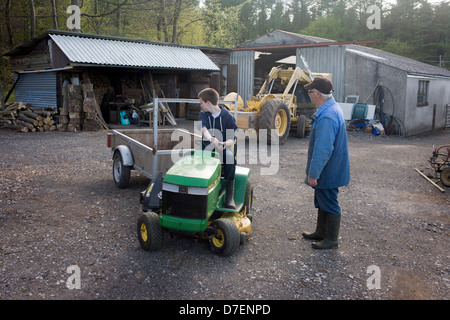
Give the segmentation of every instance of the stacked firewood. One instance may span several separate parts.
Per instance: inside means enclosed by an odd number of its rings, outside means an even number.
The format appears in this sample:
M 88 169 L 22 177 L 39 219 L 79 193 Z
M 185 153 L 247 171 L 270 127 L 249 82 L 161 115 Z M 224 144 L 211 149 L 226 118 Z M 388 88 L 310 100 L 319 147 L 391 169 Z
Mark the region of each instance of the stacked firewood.
M 93 88 L 93 84 L 88 81 L 82 81 L 81 85 L 82 89 L 83 97 L 83 110 L 84 114 L 83 125 L 83 129 L 89 131 L 97 131 L 101 128 L 103 124 L 107 127 L 106 123 L 104 121 L 98 104 L 97 103 L 97 99 Z
M 81 130 L 81 115 L 83 99 L 81 92 L 81 86 L 69 84 L 62 89 L 63 97 L 63 105 L 60 110 L 59 117 L 59 122 L 57 126 L 58 131 L 67 131 L 76 132 Z
M 30 105 L 22 102 L 14 102 L 5 106 L 4 110 L 0 111 L 0 126 L 25 132 L 46 131 L 53 131 L 57 129 L 54 117 L 57 112 L 53 108 L 37 109 L 32 108 Z
M 97 131 L 103 128 L 109 129 L 102 116 L 100 108 L 97 101 L 95 90 L 86 73 L 86 79 L 82 81 L 80 85 L 69 84 L 62 89 L 63 97 L 63 106 L 60 108 L 59 123 L 57 127 L 58 131 L 68 131 L 72 132 L 87 131 Z
M 95 98 L 92 84 L 83 81 L 81 85 L 76 85 L 68 84 L 63 90 L 63 106 L 60 110 L 59 123 L 57 127 L 58 131 L 63 131 L 78 132 L 82 130 L 89 131 L 98 131 L 103 125 L 103 119 L 98 116 L 100 112 Z

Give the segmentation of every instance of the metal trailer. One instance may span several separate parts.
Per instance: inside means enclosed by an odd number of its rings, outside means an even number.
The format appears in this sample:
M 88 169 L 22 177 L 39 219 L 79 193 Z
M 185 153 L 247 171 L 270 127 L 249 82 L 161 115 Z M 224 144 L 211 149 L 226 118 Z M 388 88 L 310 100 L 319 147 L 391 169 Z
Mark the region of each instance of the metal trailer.
M 159 112 L 153 112 L 153 129 L 124 129 L 114 130 L 107 135 L 107 146 L 112 149 L 113 169 L 113 178 L 115 183 L 118 188 L 125 188 L 129 185 L 131 170 L 135 170 L 152 180 L 157 177 L 158 172 L 165 174 L 170 167 L 174 164 L 174 161 L 183 155 L 196 149 L 201 149 L 201 135 L 192 133 L 184 129 L 158 129 L 158 116 Z M 154 106 L 159 106 L 159 103 L 199 103 L 199 99 L 188 99 L 154 98 Z M 220 100 L 218 104 L 234 104 L 237 111 L 237 101 L 224 101 Z M 237 117 L 236 110 L 233 116 Z

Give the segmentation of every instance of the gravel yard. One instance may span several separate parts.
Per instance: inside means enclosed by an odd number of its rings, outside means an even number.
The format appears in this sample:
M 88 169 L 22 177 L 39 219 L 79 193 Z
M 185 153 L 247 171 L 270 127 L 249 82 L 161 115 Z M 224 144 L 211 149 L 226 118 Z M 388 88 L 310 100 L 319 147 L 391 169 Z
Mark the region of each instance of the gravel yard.
M 149 253 L 140 248 L 136 233 L 136 223 L 141 210 L 138 194 L 148 186 L 149 180 L 133 172 L 130 187 L 124 190 L 117 189 L 113 183 L 111 151 L 106 147 L 106 132 L 84 133 L 53 132 L 22 133 L 0 128 L 0 299 L 58 299 L 166 299 L 181 300 L 232 299 L 311 300 L 450 299 L 449 248 L 450 204 L 449 187 L 442 193 L 417 173 L 414 167 L 431 176 L 435 173 L 428 164 L 433 145 L 450 144 L 450 134 L 448 130 L 414 138 L 380 137 L 361 132 L 348 132 L 351 167 L 351 185 L 340 189 L 339 199 L 343 211 L 339 250 L 316 251 L 301 235 L 302 231 L 313 231 L 317 215 L 313 203 L 313 189 L 303 184 L 309 138 L 299 140 L 292 137 L 280 148 L 279 168 L 277 175 L 260 175 L 264 164 L 246 164 L 252 169 L 251 180 L 254 187 L 254 209 L 253 231 L 248 242 L 241 246 L 235 255 L 225 258 L 212 253 L 207 242 L 177 235 L 172 238 L 166 233 L 161 251 Z M 67 284 L 73 275 L 70 266 L 78 266 L 80 273 L 80 288 L 70 289 Z M 182 126 L 192 131 L 193 121 L 180 121 Z

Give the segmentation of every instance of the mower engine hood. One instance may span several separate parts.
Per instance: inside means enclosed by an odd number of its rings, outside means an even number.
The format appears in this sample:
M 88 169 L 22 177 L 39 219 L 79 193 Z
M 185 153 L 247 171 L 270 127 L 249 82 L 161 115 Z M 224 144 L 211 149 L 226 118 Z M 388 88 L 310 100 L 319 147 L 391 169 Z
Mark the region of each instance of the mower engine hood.
M 166 173 L 164 179 L 164 183 L 195 187 L 202 187 L 207 188 L 213 185 L 220 178 L 221 170 L 221 163 L 220 158 L 214 157 L 214 153 L 209 151 L 195 150 L 195 151 L 187 155 L 175 163 Z

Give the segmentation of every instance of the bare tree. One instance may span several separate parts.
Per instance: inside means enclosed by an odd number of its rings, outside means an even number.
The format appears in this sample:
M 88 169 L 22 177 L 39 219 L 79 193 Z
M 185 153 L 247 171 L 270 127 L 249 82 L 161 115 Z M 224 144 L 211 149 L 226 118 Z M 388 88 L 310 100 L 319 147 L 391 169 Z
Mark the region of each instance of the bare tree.
M 121 13 L 121 9 L 119 6 L 116 12 L 116 29 L 117 35 L 120 35 L 120 22 L 122 15 L 121 16 L 122 11 Z
M 178 21 L 181 11 L 181 0 L 176 0 L 174 11 L 173 19 L 173 23 L 172 42 L 175 43 L 177 42 L 177 33 Z
M 159 18 L 157 24 L 158 36 L 158 40 L 162 40 L 160 33 L 163 32 L 164 36 L 164 41 L 167 42 L 177 43 L 180 33 L 182 33 L 184 28 L 191 23 L 199 20 L 200 19 L 195 19 L 189 22 L 183 27 L 179 28 L 179 20 L 183 13 L 184 12 L 191 11 L 195 6 L 194 1 L 180 0 L 160 0 L 160 5 L 158 9 L 159 13 Z M 171 26 L 172 30 L 171 35 L 169 31 Z
M 58 29 L 57 13 L 56 6 L 56 0 L 51 0 L 52 6 L 52 12 L 53 24 L 55 29 Z
M 167 13 L 166 4 L 165 0 L 160 0 L 161 9 L 160 24 L 161 27 L 164 33 L 164 41 L 167 42 L 169 41 L 169 36 L 167 28 Z
M 29 0 L 30 16 L 30 38 L 34 38 L 35 37 L 36 23 L 36 17 L 35 13 L 34 0 Z
M 5 7 L 5 17 L 7 30 L 8 36 L 8 43 L 12 48 L 13 44 L 13 35 L 11 23 L 10 12 L 11 8 L 11 4 L 12 0 L 6 0 Z

